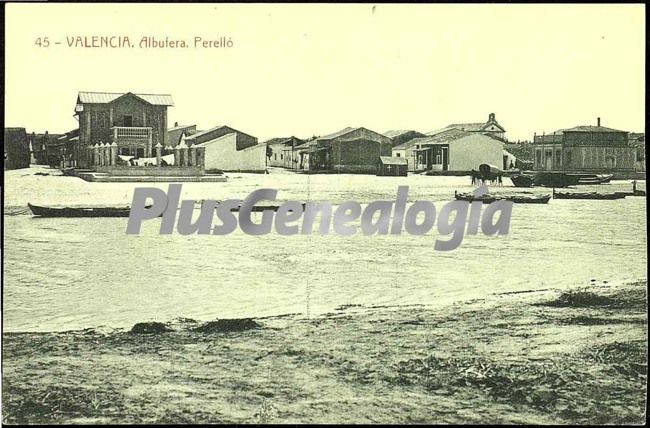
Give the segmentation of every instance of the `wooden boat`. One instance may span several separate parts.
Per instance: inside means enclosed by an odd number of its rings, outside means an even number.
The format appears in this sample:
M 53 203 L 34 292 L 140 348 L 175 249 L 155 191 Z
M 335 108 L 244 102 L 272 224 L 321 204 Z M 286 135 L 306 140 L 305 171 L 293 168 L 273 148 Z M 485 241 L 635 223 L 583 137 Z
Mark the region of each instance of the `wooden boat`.
M 533 184 L 537 186 L 551 187 L 555 188 L 557 187 L 561 188 L 565 187 L 574 186 L 578 184 L 578 180 L 579 176 L 577 175 L 560 172 L 539 172 L 534 175 Z
M 512 181 L 514 186 L 517 187 L 532 187 L 533 185 L 533 177 L 528 175 L 518 174 L 510 176 L 511 181 Z
M 274 211 L 274 212 L 278 211 L 278 210 L 280 206 L 278 205 L 254 205 L 252 208 L 251 212 L 255 212 Z M 232 212 L 239 212 L 241 208 L 241 206 L 237 207 L 235 207 L 230 210 Z M 303 212 L 306 204 L 304 203 L 303 203 L 302 204 L 301 203 Z
M 511 201 L 515 203 L 540 204 L 547 204 L 551 198 L 551 195 L 504 195 L 488 194 L 481 196 L 476 196 L 471 193 L 460 193 L 455 192 L 455 199 L 471 202 L 478 201 L 485 203 L 491 203 L 497 201 Z
M 557 192 L 553 188 L 553 199 L 572 199 L 595 200 L 608 200 L 623 199 L 626 195 L 621 192 L 604 193 L 598 192 Z
M 251 211 L 253 212 L 276 211 L 279 209 L 280 205 L 254 205 Z M 229 211 L 234 212 L 239 212 L 241 208 L 241 206 L 236 206 L 238 207 L 234 207 Z M 216 201 L 215 209 L 216 209 L 221 201 Z M 302 204 L 303 212 L 306 204 L 304 203 L 303 203 Z M 199 201 L 200 204 L 203 201 Z
M 73 207 L 49 207 L 39 206 L 28 203 L 28 206 L 34 216 L 39 217 L 129 217 L 130 211 L 130 207 L 83 207 L 79 208 Z
M 578 184 L 605 184 L 610 182 L 613 178 L 613 174 L 568 174 L 570 175 L 574 175 L 578 177 Z

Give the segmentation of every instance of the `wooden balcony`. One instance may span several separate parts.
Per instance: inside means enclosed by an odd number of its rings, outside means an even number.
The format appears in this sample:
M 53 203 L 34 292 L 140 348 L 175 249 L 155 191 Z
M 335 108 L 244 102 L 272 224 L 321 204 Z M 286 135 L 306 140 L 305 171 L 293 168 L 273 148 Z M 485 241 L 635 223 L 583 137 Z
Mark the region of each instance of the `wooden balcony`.
M 152 136 L 152 127 L 121 127 L 117 126 L 111 128 L 113 139 L 116 143 L 120 140 L 151 140 Z

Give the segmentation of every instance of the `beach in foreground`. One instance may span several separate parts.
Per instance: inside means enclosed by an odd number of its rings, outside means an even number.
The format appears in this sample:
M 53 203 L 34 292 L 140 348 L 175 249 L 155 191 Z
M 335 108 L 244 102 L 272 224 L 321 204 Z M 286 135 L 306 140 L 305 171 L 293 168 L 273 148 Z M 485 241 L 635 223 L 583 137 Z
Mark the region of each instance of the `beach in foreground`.
M 133 330 L 89 330 L 54 333 L 5 333 L 3 347 L 3 415 L 5 423 L 222 423 L 229 422 L 252 423 L 546 423 L 642 424 L 645 420 L 647 365 L 647 327 L 646 282 L 611 284 L 597 281 L 569 290 L 552 289 L 500 294 L 434 309 L 418 306 L 345 306 L 315 318 L 300 314 L 243 320 L 201 322 L 181 318 L 165 324 L 142 324 Z

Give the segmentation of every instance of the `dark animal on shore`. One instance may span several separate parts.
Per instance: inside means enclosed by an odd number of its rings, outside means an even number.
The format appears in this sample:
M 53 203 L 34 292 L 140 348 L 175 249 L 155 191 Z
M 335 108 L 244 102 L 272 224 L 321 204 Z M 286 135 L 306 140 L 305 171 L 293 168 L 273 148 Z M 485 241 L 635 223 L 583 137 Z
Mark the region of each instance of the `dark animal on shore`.
M 138 323 L 133 326 L 129 333 L 132 334 L 160 334 L 173 331 L 172 329 L 165 324 L 160 322 L 141 322 L 143 323 Z
M 222 319 L 208 322 L 192 330 L 203 333 L 222 333 L 243 331 L 260 328 L 260 325 L 250 318 L 245 318 L 241 319 Z

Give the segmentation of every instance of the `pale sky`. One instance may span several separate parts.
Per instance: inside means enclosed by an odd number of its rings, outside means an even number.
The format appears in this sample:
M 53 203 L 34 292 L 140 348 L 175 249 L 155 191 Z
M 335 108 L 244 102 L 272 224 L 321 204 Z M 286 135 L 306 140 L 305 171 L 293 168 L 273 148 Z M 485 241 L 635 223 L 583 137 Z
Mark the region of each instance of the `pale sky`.
M 348 126 L 362 126 L 380 132 L 395 129 L 413 129 L 426 132 L 459 122 L 484 122 L 493 111 L 510 140 L 532 139 L 533 134 L 579 125 L 595 125 L 598 116 L 603 126 L 641 133 L 645 125 L 645 10 L 643 5 L 404 5 L 178 4 L 14 4 L 6 4 L 5 126 L 23 126 L 30 132 L 64 132 L 78 127 L 73 115 L 77 91 L 171 93 L 176 105 L 168 110 L 168 123 L 197 124 L 200 130 L 225 124 L 265 140 L 272 137 L 324 135 Z M 187 40 L 191 47 L 186 49 L 68 48 L 65 37 L 90 36 L 127 36 L 135 46 L 143 36 Z M 232 38 L 233 48 L 194 49 L 194 36 L 207 39 Z M 35 46 L 37 37 L 49 37 L 49 48 Z

